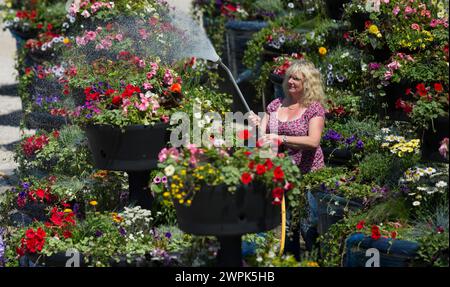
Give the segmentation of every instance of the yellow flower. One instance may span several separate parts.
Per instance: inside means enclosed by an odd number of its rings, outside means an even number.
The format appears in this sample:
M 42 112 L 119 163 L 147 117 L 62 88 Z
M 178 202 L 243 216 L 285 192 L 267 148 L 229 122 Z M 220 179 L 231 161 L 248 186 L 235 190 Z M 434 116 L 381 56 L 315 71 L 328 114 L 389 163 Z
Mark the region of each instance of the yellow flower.
M 63 43 L 65 44 L 69 44 L 70 43 L 70 39 L 66 37 L 63 39 Z
M 193 200 L 188 200 L 185 202 L 189 205 L 191 205 L 192 201 Z
M 327 49 L 324 47 L 320 47 L 318 51 L 320 55 L 324 56 L 325 55 L 327 54 Z
M 165 197 L 169 197 L 170 195 L 170 193 L 168 192 L 164 192 L 163 195 Z
M 376 34 L 374 35 L 380 34 L 378 27 L 375 25 L 373 24 L 369 26 L 369 32 L 372 34 Z
M 88 203 L 92 206 L 94 206 L 98 205 L 98 202 L 94 200 L 93 200 Z
M 64 210 L 64 213 L 72 213 L 73 212 L 72 209 L 67 208 L 67 209 Z

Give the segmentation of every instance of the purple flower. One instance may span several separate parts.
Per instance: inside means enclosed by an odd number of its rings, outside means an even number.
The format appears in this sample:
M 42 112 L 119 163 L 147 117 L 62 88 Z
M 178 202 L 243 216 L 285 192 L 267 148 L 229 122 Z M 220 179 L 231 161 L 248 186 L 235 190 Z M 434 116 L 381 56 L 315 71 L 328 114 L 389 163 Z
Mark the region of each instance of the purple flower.
M 95 235 L 97 238 L 102 236 L 103 234 L 103 232 L 99 230 L 98 229 L 95 233 Z
M 172 236 L 170 232 L 166 232 L 165 235 L 166 238 L 170 239 Z
M 123 236 L 125 236 L 127 232 L 126 231 L 123 227 L 120 227 L 119 229 L 119 233 Z
M 161 183 L 161 178 L 159 176 L 155 176 L 154 180 L 153 178 L 153 183 L 157 184 Z
M 324 137 L 324 140 L 329 140 L 338 141 L 342 139 L 342 137 L 339 133 L 332 129 L 328 130 Z
M 5 252 L 5 247 L 6 245 L 3 240 L 3 232 L 4 232 L 3 228 L 0 228 L 0 267 L 4 266 L 5 262 L 4 256 Z
M 22 182 L 21 185 L 24 190 L 28 190 L 30 188 L 30 184 L 27 182 Z
M 356 146 L 357 149 L 363 149 L 364 148 L 364 144 L 362 140 L 358 140 Z
M 161 180 L 162 183 L 167 183 L 167 177 L 165 176 L 163 176 Z
M 381 66 L 381 64 L 374 62 L 370 63 L 369 64 L 369 69 L 372 70 L 378 70 Z
M 38 106 L 42 106 L 43 98 L 41 95 L 37 95 L 36 100 L 35 98 L 35 102 Z
M 350 136 L 352 137 L 346 139 L 345 142 L 347 145 L 351 145 L 356 139 L 354 135 Z
M 19 193 L 19 198 L 23 198 L 22 199 L 26 198 L 27 194 L 25 191 L 23 191 Z

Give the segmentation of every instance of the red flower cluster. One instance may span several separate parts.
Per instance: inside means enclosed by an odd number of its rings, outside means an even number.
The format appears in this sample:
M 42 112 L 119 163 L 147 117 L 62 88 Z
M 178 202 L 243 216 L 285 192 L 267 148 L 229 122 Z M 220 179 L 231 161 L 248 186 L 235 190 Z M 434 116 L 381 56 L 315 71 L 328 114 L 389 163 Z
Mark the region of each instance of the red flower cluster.
M 35 10 L 28 11 L 26 10 L 18 10 L 16 13 L 16 17 L 20 19 L 28 19 L 32 21 L 34 21 L 36 19 L 37 15 L 37 11 Z
M 241 175 L 241 179 L 242 183 L 246 185 L 251 182 L 254 176 L 264 176 L 268 171 L 272 170 L 273 182 L 278 183 L 283 183 L 285 180 L 285 176 L 283 171 L 280 166 L 274 167 L 273 163 L 271 159 L 266 159 L 263 164 L 252 161 L 249 162 L 248 167 L 250 170 L 250 172 L 245 172 Z M 285 191 L 290 191 L 293 187 L 292 183 L 287 182 L 284 187 L 278 186 L 272 190 L 273 204 L 280 204 L 282 198 Z M 252 173 L 257 174 L 252 177 Z
M 25 139 L 22 143 L 22 149 L 24 153 L 27 157 L 29 157 L 33 156 L 36 152 L 36 151 L 41 150 L 44 146 L 48 144 L 49 139 L 46 135 L 43 135 L 39 136 L 31 136 Z
M 395 107 L 397 109 L 401 109 L 406 113 L 408 114 L 412 112 L 413 108 L 411 104 L 405 101 L 400 98 L 396 100 Z
M 17 254 L 21 256 L 25 255 L 26 252 L 31 253 L 35 253 L 38 251 L 42 251 L 43 247 L 45 244 L 46 233 L 43 229 L 39 227 L 35 232 L 32 228 L 28 229 L 25 233 L 25 238 L 21 238 L 21 246 L 16 249 Z

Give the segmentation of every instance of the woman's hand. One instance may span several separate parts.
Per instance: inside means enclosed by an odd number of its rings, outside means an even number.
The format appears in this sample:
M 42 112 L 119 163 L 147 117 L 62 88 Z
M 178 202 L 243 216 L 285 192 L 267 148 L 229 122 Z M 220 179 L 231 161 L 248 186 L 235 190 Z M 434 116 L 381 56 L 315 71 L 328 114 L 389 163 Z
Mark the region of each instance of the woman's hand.
M 276 146 L 280 145 L 282 143 L 282 139 L 280 135 L 274 134 L 265 134 L 265 135 L 261 137 L 262 143 L 264 145 L 270 144 L 274 144 Z
M 256 127 L 260 125 L 261 123 L 261 118 L 253 112 L 251 112 L 249 116 L 249 121 L 252 125 Z

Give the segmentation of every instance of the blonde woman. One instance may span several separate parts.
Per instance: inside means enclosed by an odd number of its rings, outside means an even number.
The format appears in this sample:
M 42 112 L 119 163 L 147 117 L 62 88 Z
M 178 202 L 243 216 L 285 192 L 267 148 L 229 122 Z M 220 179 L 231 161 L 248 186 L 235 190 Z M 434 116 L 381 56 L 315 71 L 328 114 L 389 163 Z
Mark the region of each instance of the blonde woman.
M 262 120 L 255 114 L 249 116 L 250 120 L 255 126 L 259 125 L 263 133 L 262 138 L 266 144 L 274 141 L 282 143 L 282 149 L 286 150 L 291 158 L 299 167 L 303 174 L 324 167 L 324 158 L 320 143 L 325 122 L 325 112 L 324 105 L 325 99 L 323 86 L 320 73 L 310 62 L 304 60 L 294 61 L 286 73 L 283 86 L 286 98 L 273 100 L 267 107 L 267 111 Z M 310 207 L 310 218 L 304 235 L 307 249 L 311 250 L 317 236 L 317 231 L 315 227 L 317 223 L 317 205 L 311 193 L 307 193 Z M 294 236 L 286 247 L 286 251 L 294 254 L 298 260 L 300 251 L 298 227 L 291 227 Z

